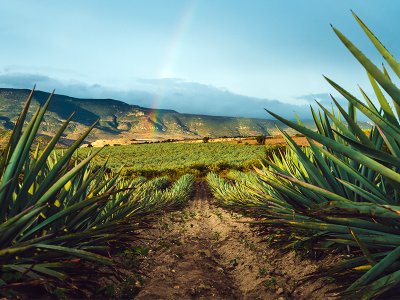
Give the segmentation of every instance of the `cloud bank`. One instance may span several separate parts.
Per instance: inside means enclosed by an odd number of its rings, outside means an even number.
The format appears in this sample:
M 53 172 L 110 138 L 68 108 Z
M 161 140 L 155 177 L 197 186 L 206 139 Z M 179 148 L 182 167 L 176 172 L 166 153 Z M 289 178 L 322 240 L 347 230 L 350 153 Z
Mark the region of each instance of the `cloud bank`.
M 210 115 L 261 118 L 272 118 L 264 109 L 270 110 L 286 118 L 294 119 L 295 113 L 302 119 L 310 119 L 309 105 L 315 97 L 324 104 L 330 103 L 328 94 L 312 94 L 299 97 L 299 106 L 272 99 L 263 99 L 236 94 L 224 89 L 208 85 L 176 79 L 139 79 L 132 81 L 130 88 L 126 90 L 104 86 L 99 84 L 86 84 L 78 81 L 62 80 L 39 74 L 19 73 L 12 73 L 2 72 L 0 76 L 0 87 L 15 88 L 31 88 L 36 84 L 37 90 L 50 91 L 55 89 L 57 93 L 79 98 L 110 98 L 145 107 L 171 109 L 182 113 L 205 114 Z

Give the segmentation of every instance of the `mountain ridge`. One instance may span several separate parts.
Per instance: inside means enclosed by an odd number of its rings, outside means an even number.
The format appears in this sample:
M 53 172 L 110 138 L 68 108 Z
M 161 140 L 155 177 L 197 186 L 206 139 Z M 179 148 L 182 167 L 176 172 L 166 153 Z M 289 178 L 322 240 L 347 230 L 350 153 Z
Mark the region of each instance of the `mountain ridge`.
M 92 99 L 71 97 L 66 95 L 54 94 L 45 117 L 44 124 L 41 129 L 41 133 L 45 135 L 52 135 L 71 114 L 75 113 L 73 120 L 66 133 L 65 138 L 74 139 L 84 130 L 99 119 L 99 123 L 89 136 L 87 141 L 94 141 L 100 139 L 148 139 L 152 140 L 175 139 L 190 139 L 201 138 L 205 136 L 214 137 L 223 137 L 266 135 L 272 134 L 276 129 L 276 125 L 285 126 L 274 120 L 240 117 L 213 116 L 209 115 L 180 113 L 170 109 L 158 109 L 148 108 L 114 99 Z M 11 129 L 30 90 L 28 89 L 0 88 L 0 126 L 6 129 Z M 42 91 L 35 91 L 33 97 L 29 115 L 40 105 L 44 104 L 50 93 Z

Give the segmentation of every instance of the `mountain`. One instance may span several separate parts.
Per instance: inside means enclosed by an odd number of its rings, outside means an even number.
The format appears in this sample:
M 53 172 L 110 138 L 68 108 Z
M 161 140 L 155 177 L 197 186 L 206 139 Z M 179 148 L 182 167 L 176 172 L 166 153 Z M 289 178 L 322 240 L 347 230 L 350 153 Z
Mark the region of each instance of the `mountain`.
M 223 137 L 266 135 L 275 133 L 277 122 L 273 120 L 251 118 L 216 116 L 189 114 L 183 114 L 173 110 L 145 108 L 137 105 L 131 105 L 121 101 L 110 99 L 83 99 L 55 94 L 47 112 L 41 129 L 41 134 L 51 136 L 71 114 L 76 113 L 64 137 L 67 140 L 77 138 L 85 129 L 99 119 L 99 123 L 89 136 L 88 141 L 92 142 L 100 139 L 107 140 L 123 139 L 127 140 L 144 139 L 157 140 L 168 139 L 201 138 L 205 136 L 216 137 Z M 25 89 L 0 88 L 0 126 L 4 129 L 11 129 L 30 91 Z M 35 91 L 30 111 L 31 115 L 38 106 L 44 104 L 50 93 Z

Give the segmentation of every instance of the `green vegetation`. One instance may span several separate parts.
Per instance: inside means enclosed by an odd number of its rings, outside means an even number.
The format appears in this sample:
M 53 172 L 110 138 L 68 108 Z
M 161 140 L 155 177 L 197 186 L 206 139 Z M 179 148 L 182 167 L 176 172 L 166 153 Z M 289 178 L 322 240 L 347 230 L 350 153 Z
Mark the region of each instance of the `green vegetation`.
M 337 29 L 332 28 L 339 38 L 366 70 L 379 107 L 360 89 L 366 104 L 361 101 L 330 79 L 325 78 L 348 102 L 348 109 L 343 107 L 332 97 L 338 112 L 320 106 L 320 112 L 311 109 L 317 133 L 300 123 L 292 122 L 270 112 L 278 120 L 309 139 L 310 147 L 299 147 L 285 130 L 280 130 L 289 147 L 272 147 L 210 143 L 166 143 L 97 148 L 78 148 L 95 125 L 89 126 L 86 132 L 67 149 L 53 151 L 70 123 L 72 116 L 64 116 L 66 120 L 41 149 L 35 141 L 45 113 L 49 107 L 51 96 L 33 111 L 29 111 L 33 93 L 31 92 L 0 157 L 0 296 L 12 297 L 21 290 L 40 287 L 58 297 L 64 297 L 65 293 L 79 295 L 82 287 L 96 289 L 100 283 L 88 281 L 85 272 L 94 277 L 111 272 L 118 273 L 111 255 L 118 251 L 128 258 L 130 267 L 136 267 L 135 254 L 149 251 L 133 245 L 137 230 L 147 225 L 153 215 L 183 207 L 191 195 L 195 176 L 207 176 L 208 183 L 221 206 L 257 217 L 266 241 L 283 243 L 287 249 L 330 251 L 350 254 L 346 259 L 313 275 L 333 277 L 350 275 L 356 278 L 341 295 L 357 299 L 395 296 L 400 286 L 400 91 L 392 81 L 385 66 L 380 70 Z M 360 19 L 354 15 L 357 21 L 391 68 L 395 76 L 400 77 L 400 66 Z M 363 112 L 375 126 L 366 132 L 357 122 L 357 112 Z M 131 298 L 136 279 L 128 276 L 121 294 Z M 275 277 L 264 280 L 264 286 L 269 289 L 277 284 Z M 248 249 L 255 249 L 256 245 L 244 237 L 241 241 Z M 85 103 L 86 110 L 81 114 L 104 113 L 89 109 L 93 103 Z M 221 240 L 221 232 L 216 229 L 212 236 L 215 241 Z M 265 144 L 265 136 L 258 136 L 258 144 Z M 267 270 L 259 269 L 259 277 L 267 276 Z M 238 259 L 232 259 L 232 267 L 238 266 Z M 119 127 L 116 120 L 106 126 Z M 159 240 L 160 247 L 167 247 L 164 241 Z M 242 172 L 250 170 L 255 165 L 255 172 Z M 112 287 L 105 292 L 112 294 Z
M 93 160 L 101 165 L 108 158 L 108 166 L 114 170 L 117 170 L 123 166 L 123 174 L 150 177 L 165 175 L 175 178 L 187 173 L 193 174 L 197 176 L 205 176 L 209 171 L 219 172 L 231 169 L 246 170 L 251 169 L 253 165 L 259 165 L 259 160 L 265 157 L 267 151 L 265 146 L 247 145 L 239 145 L 223 143 L 158 143 L 152 144 L 131 145 L 115 147 L 106 147 Z M 84 157 L 93 149 L 81 148 L 78 153 Z M 270 147 L 268 151 L 275 151 L 276 147 Z
M 57 155 L 53 150 L 70 121 L 72 116 L 68 118 L 44 149 L 31 148 L 50 102 L 51 95 L 44 105 L 35 111 L 30 121 L 26 122 L 27 114 L 33 94 L 32 90 L 15 126 L 8 143 L 1 153 L 0 164 L 0 296 L 14 297 L 16 291 L 25 291 L 29 288 L 41 287 L 58 297 L 71 293 L 80 294 L 82 285 L 95 291 L 101 283 L 88 280 L 86 274 L 91 274 L 92 278 L 111 272 L 117 275 L 118 269 L 109 255 L 117 250 L 122 250 L 135 240 L 135 230 L 148 224 L 145 218 L 152 215 L 180 207 L 186 203 L 192 191 L 194 177 L 186 174 L 173 184 L 166 178 L 158 178 L 148 181 L 144 178 L 121 178 L 118 173 L 109 172 L 104 161 L 101 166 L 91 164 L 91 160 L 102 149 L 97 149 L 79 161 L 72 155 L 92 129 L 90 128 L 69 148 Z
M 314 275 L 317 276 L 338 276 L 351 274 L 358 278 L 341 294 L 352 299 L 390 298 L 397 295 L 400 284 L 400 148 L 400 91 L 392 81 L 385 66 L 380 70 L 353 44 L 338 30 L 333 27 L 334 32 L 365 69 L 380 107 L 376 107 L 369 96 L 360 88 L 365 104 L 329 78 L 327 80 L 349 103 L 347 111 L 332 97 L 337 109 L 337 113 L 320 105 L 320 113 L 312 111 L 318 132 L 311 131 L 301 124 L 289 121 L 271 112 L 278 120 L 309 138 L 311 147 L 302 149 L 282 130 L 289 147 L 282 155 L 273 154 L 268 164 L 257 170 L 257 174 L 230 174 L 230 181 L 220 178 L 215 174 L 209 174 L 208 180 L 215 195 L 224 206 L 240 210 L 262 218 L 263 231 L 275 242 L 287 242 L 287 247 L 296 248 L 300 247 L 322 250 L 350 251 L 351 257 Z M 400 77 L 400 65 L 358 17 L 354 15 L 360 26 L 391 68 L 396 77 Z M 361 111 L 375 126 L 367 133 L 360 128 L 356 121 L 356 111 Z
M 256 137 L 257 144 L 262 145 L 264 145 L 266 140 L 266 136 L 265 135 L 261 135 Z

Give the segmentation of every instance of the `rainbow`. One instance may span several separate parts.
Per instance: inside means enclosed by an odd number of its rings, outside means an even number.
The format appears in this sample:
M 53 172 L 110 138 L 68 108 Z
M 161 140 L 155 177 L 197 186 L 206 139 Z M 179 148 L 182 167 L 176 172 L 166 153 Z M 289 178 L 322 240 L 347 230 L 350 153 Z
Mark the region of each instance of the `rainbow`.
M 179 57 L 180 52 L 183 38 L 193 18 L 195 8 L 198 0 L 188 0 L 184 8 L 173 35 L 172 36 L 171 41 L 167 50 L 157 77 L 159 79 L 171 78 L 173 74 L 174 67 Z M 164 94 L 164 89 L 162 86 L 154 95 L 151 101 L 151 107 L 152 111 L 150 112 L 149 117 L 152 121 L 157 122 L 159 117 L 158 115 L 157 108 L 159 108 L 159 104 L 161 99 Z M 157 133 L 157 129 L 154 126 L 151 131 L 152 137 L 156 137 Z

